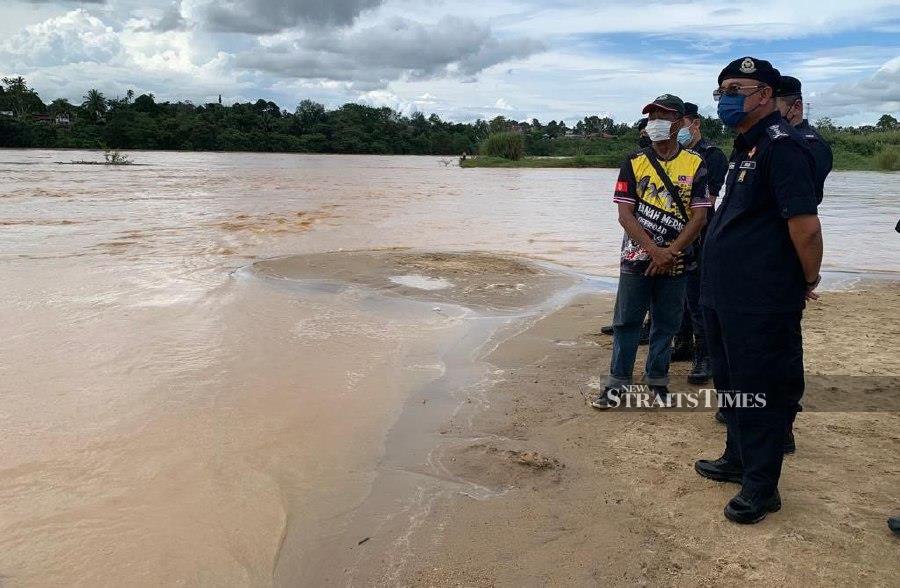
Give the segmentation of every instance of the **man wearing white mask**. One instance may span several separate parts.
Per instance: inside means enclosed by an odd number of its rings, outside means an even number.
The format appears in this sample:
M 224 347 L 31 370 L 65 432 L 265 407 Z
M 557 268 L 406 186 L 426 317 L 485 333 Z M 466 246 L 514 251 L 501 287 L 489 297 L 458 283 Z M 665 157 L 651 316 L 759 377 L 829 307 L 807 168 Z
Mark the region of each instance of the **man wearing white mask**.
M 707 191 L 706 169 L 702 157 L 695 152 L 682 148 L 675 138 L 684 121 L 684 102 L 676 96 L 664 94 L 645 107 L 643 113 L 649 115 L 646 130 L 653 145 L 629 155 L 621 168 L 613 199 L 618 208 L 619 221 L 625 231 L 620 256 L 620 276 L 614 312 L 613 352 L 606 387 L 591 403 L 594 408 L 605 409 L 617 405 L 624 386 L 631 384 L 642 323 L 648 310 L 652 316 L 649 348 L 645 371 L 645 382 L 663 402 L 668 398 L 668 377 L 672 340 L 681 323 L 686 285 L 685 271 L 697 265 L 692 245 L 706 221 L 705 209 L 711 206 Z

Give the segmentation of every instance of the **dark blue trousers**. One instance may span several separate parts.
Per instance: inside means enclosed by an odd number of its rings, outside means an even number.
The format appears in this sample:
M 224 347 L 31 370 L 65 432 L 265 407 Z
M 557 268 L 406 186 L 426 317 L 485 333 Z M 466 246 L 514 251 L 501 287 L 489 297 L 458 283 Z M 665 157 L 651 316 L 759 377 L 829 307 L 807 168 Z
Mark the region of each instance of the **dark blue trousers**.
M 620 274 L 614 311 L 614 332 L 610 371 L 606 386 L 617 387 L 632 383 L 634 365 L 644 318 L 649 310 L 651 319 L 649 348 L 645 368 L 645 383 L 649 385 L 667 385 L 669 380 L 669 368 L 671 356 L 672 339 L 680 326 L 683 307 L 686 281 L 684 274 L 676 276 L 649 276 L 624 273 Z
M 703 357 L 708 356 L 706 341 L 706 331 L 702 308 L 699 302 L 701 276 L 699 268 L 695 270 L 686 272 L 686 291 L 684 313 L 680 330 L 677 336 L 680 340 L 693 341 L 696 357 Z
M 762 500 L 768 498 L 777 487 L 782 467 L 784 436 L 798 409 L 804 390 L 803 357 L 801 327 L 801 312 L 758 314 L 719 311 L 704 306 L 705 325 L 714 383 L 722 398 L 723 393 L 731 391 L 765 398 L 765 406 L 722 408 L 727 424 L 725 458 L 743 466 L 743 493 L 750 498 L 758 497 Z

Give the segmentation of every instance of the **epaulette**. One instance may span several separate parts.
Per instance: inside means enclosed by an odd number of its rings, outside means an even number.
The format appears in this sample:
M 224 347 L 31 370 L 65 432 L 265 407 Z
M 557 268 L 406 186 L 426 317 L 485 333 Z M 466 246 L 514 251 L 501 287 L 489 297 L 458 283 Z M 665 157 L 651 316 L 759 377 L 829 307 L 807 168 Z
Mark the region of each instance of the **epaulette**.
M 780 140 L 790 136 L 790 132 L 784 120 L 780 122 L 766 127 L 766 131 L 771 140 Z

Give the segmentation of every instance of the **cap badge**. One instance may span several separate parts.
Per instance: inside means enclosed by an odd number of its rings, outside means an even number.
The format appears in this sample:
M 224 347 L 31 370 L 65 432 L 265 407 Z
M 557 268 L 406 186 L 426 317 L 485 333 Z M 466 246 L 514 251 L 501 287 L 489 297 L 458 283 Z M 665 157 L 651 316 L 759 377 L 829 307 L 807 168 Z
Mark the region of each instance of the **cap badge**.
M 660 96 L 655 100 L 659 101 L 663 100 L 667 100 L 671 98 L 671 96 L 667 94 L 664 94 Z
M 753 73 L 757 70 L 754 61 L 750 58 L 745 58 L 742 62 L 739 69 L 741 73 L 749 74 Z

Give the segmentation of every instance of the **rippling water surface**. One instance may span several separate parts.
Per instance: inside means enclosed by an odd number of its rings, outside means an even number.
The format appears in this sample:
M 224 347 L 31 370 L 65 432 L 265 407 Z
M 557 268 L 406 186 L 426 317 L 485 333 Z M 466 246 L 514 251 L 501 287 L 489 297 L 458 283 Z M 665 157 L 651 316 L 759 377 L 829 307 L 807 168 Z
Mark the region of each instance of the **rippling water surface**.
M 131 167 L 59 165 L 72 160 L 103 159 L 99 152 L 0 151 L 0 411 L 4 450 L 0 455 L 0 576 L 30 582 L 110 581 L 266 584 L 272 580 L 284 539 L 302 549 L 304 534 L 290 536 L 291 526 L 307 520 L 311 538 L 328 527 L 327 520 L 361 500 L 379 444 L 370 442 L 388 427 L 404 394 L 397 357 L 418 350 L 423 372 L 434 369 L 421 328 L 453 329 L 453 317 L 431 317 L 429 307 L 413 321 L 391 321 L 360 309 L 350 294 L 300 299 L 231 273 L 254 260 L 283 254 L 400 246 L 514 253 L 550 260 L 589 274 L 614 275 L 621 233 L 611 199 L 615 170 L 462 170 L 432 157 L 396 157 L 140 152 Z M 900 271 L 900 236 L 893 231 L 900 213 L 897 174 L 836 172 L 829 178 L 822 210 L 828 270 L 871 273 Z M 362 403 L 352 393 L 365 386 L 385 392 Z M 345 358 L 330 371 L 321 360 L 325 356 Z M 338 437 L 356 453 L 342 452 L 333 441 Z

